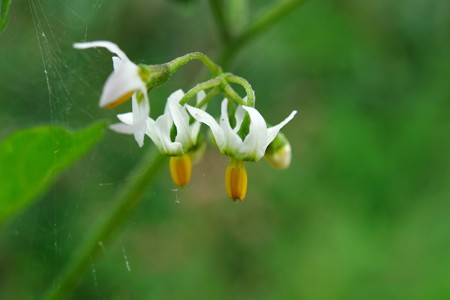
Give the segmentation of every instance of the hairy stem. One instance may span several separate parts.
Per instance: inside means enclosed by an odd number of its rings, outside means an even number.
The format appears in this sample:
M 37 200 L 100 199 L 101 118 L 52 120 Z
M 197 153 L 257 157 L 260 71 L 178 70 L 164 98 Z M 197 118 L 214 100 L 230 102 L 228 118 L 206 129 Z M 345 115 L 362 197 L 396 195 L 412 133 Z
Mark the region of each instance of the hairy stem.
M 153 148 L 151 152 L 144 156 L 132 173 L 127 178 L 131 179 L 121 190 L 117 197 L 114 205 L 102 221 L 84 243 L 78 249 L 70 263 L 64 271 L 60 281 L 48 291 L 44 299 L 52 300 L 61 299 L 65 299 L 77 284 L 78 280 L 85 271 L 92 263 L 104 248 L 112 244 L 120 227 L 128 217 L 150 186 L 157 176 L 162 165 L 166 161 L 166 157 L 161 155 L 157 149 Z
M 194 53 L 189 53 L 180 57 L 176 58 L 171 61 L 167 63 L 169 70 L 171 74 L 175 73 L 178 69 L 189 62 L 193 60 L 198 60 L 202 62 L 213 74 L 215 76 L 222 74 L 222 70 L 220 66 L 216 64 L 206 55 L 200 52 L 192 52 Z

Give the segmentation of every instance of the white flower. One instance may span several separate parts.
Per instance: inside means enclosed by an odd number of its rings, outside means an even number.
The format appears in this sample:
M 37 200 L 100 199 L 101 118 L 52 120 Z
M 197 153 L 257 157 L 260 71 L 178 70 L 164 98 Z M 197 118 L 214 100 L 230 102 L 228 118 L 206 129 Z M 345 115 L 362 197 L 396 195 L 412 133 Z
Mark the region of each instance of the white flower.
M 255 108 L 247 106 L 238 106 L 235 113 L 236 124 L 233 129 L 230 124 L 228 113 L 228 100 L 224 98 L 221 108 L 221 113 L 220 124 L 209 114 L 197 108 L 187 105 L 187 108 L 191 115 L 198 121 L 204 123 L 209 126 L 214 136 L 217 146 L 222 153 L 231 157 L 237 160 L 250 161 L 257 161 L 262 158 L 268 145 L 274 140 L 280 129 L 288 123 L 295 115 L 298 111 L 293 111 L 287 118 L 278 125 L 268 128 L 264 119 L 260 113 Z M 248 126 L 248 132 L 243 139 L 239 135 L 242 125 Z M 248 113 L 249 120 L 246 120 L 246 113 Z
M 195 122 L 189 125 L 189 116 L 186 110 L 185 106 L 181 106 L 179 102 L 184 95 L 184 92 L 180 89 L 170 95 L 166 104 L 165 112 L 155 120 L 149 118 L 147 121 L 147 134 L 153 141 L 160 151 L 162 153 L 173 156 L 180 156 L 186 153 L 197 144 L 197 139 L 200 127 L 200 122 Z M 197 104 L 205 97 L 205 93 L 202 91 L 197 94 Z M 173 125 L 175 125 L 176 131 L 176 136 L 171 135 L 173 129 Z
M 140 91 L 144 97 L 148 102 L 146 85 L 139 74 L 139 67 L 128 59 L 125 53 L 114 43 L 107 41 L 92 41 L 94 42 L 76 43 L 73 46 L 78 49 L 84 49 L 96 47 L 103 47 L 118 56 L 113 56 L 113 63 L 114 69 L 113 73 L 109 76 L 104 85 L 99 105 L 102 107 L 110 108 L 118 105 L 129 99 L 136 91 Z
M 147 128 L 147 122 L 149 118 L 149 110 L 150 112 L 149 102 L 145 99 L 143 99 L 139 102 L 137 99 L 136 93 L 132 97 L 132 112 L 128 113 L 122 114 L 117 115 L 118 119 L 124 123 L 119 123 L 110 125 L 110 129 L 120 133 L 129 134 L 133 134 L 136 141 L 141 148 L 144 143 L 144 138 Z

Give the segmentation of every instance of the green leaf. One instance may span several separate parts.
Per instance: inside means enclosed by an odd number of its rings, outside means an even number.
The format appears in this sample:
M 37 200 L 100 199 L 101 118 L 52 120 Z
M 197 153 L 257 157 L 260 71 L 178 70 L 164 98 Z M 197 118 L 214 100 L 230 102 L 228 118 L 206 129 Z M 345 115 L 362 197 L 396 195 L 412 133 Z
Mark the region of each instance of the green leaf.
M 74 132 L 70 132 L 62 127 L 55 126 L 37 127 L 16 132 L 0 142 L 0 224 L 10 217 L 20 212 L 35 201 L 53 183 L 60 173 L 70 166 L 91 148 L 102 138 L 106 124 L 98 123 L 88 128 Z
M 3 31 L 6 26 L 8 20 L 9 14 L 9 9 L 11 4 L 11 0 L 0 0 L 0 33 Z

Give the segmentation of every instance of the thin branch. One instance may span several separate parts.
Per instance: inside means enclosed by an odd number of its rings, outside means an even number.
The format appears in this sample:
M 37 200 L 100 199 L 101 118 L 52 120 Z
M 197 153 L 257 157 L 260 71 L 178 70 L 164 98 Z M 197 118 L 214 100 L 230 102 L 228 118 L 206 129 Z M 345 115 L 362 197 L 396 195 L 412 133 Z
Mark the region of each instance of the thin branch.
M 118 230 L 134 209 L 136 205 L 148 189 L 159 173 L 162 163 L 166 161 L 166 157 L 161 155 L 155 147 L 138 164 L 129 177 L 130 181 L 121 190 L 116 199 L 115 204 L 104 218 L 102 223 L 93 228 L 97 228 L 78 249 L 70 263 L 65 270 L 60 281 L 56 286 L 49 290 L 44 298 L 49 300 L 66 299 L 69 294 L 73 290 L 81 276 L 101 252 L 102 248 L 110 246 L 114 240 Z
M 220 35 L 223 42 L 226 44 L 230 41 L 231 37 L 231 36 L 224 13 L 223 14 L 224 10 L 222 0 L 209 0 L 210 7 Z
M 264 13 L 258 18 L 244 31 L 235 38 L 228 43 L 228 47 L 226 47 L 221 56 L 219 60 L 219 64 L 224 67 L 226 67 L 237 52 L 252 40 L 254 39 L 268 28 L 276 23 L 295 8 L 300 5 L 307 1 L 305 0 L 287 0 L 280 3 L 275 4 Z

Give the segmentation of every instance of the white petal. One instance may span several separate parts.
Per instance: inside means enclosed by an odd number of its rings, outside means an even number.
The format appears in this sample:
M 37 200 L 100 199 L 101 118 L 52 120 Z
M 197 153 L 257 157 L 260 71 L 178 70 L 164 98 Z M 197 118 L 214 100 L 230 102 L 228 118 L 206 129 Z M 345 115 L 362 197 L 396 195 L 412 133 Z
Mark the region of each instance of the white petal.
M 199 122 L 206 124 L 210 128 L 212 132 L 219 149 L 222 149 L 225 143 L 223 130 L 211 115 L 204 111 L 195 107 L 189 106 L 191 105 L 186 105 L 187 109 L 194 119 L 195 119 Z
M 221 109 L 220 128 L 221 126 L 224 136 L 225 144 L 222 150 L 227 154 L 230 152 L 239 152 L 242 145 L 242 140 L 238 134 L 232 129 L 229 121 L 228 110 L 228 100 L 225 98 L 222 102 Z
M 128 125 L 123 123 L 117 123 L 109 126 L 110 129 L 119 133 L 126 134 L 134 134 L 135 130 L 135 129 L 132 125 Z
M 245 116 L 245 110 L 240 106 L 238 106 L 235 113 L 236 125 L 234 129 L 235 132 L 238 132 L 242 124 L 242 122 Z
M 186 149 L 192 146 L 193 141 L 191 141 L 190 129 L 189 122 L 189 116 L 185 108 L 180 105 L 176 100 L 170 99 L 169 98 L 168 102 L 170 114 L 177 129 L 176 141 L 180 142 Z
M 119 68 L 122 64 L 122 60 L 117 56 L 113 56 L 112 58 L 113 64 L 113 69 L 115 70 Z
M 174 92 L 168 97 L 168 101 L 170 102 L 174 102 L 179 103 L 179 102 L 185 94 L 182 89 L 178 89 L 178 90 Z
M 243 108 L 249 113 L 250 119 L 250 125 L 249 132 L 244 141 L 242 149 L 242 152 L 246 153 L 249 155 L 248 159 L 256 161 L 263 157 L 268 144 L 267 141 L 267 130 L 266 123 L 264 119 L 260 113 L 253 107 L 243 106 Z
M 74 42 L 73 47 L 77 49 L 85 49 L 89 48 L 102 47 L 117 55 L 120 59 L 125 60 L 129 60 L 125 53 L 115 44 L 111 42 L 107 41 L 94 41 L 92 42 L 75 43 Z
M 123 61 L 121 65 L 109 76 L 104 86 L 99 105 L 102 107 L 107 106 L 115 102 L 120 98 L 126 94 L 138 90 L 145 90 L 145 84 L 139 75 L 139 70 L 138 66 L 133 63 L 129 61 Z
M 297 111 L 294 110 L 287 118 L 277 125 L 269 128 L 268 130 L 267 145 L 267 146 L 273 141 L 280 130 L 283 127 L 290 121 L 294 118 L 293 117 L 297 114 Z
M 169 114 L 164 114 L 154 121 L 150 118 L 147 122 L 147 134 L 153 141 L 160 151 L 165 154 L 172 155 L 179 155 L 183 154 L 183 150 L 182 145 L 178 142 L 172 142 L 170 138 L 170 132 L 173 122 Z
M 132 125 L 133 123 L 133 113 L 131 112 L 127 113 L 117 115 L 117 118 L 122 122 L 128 125 Z
M 201 90 L 201 91 L 197 93 L 196 100 L 196 104 L 199 104 L 206 96 L 206 94 L 204 90 Z
M 144 139 L 146 130 L 146 127 L 139 126 L 138 129 L 138 131 L 134 133 L 134 137 L 136 142 L 138 143 L 139 147 L 142 147 L 144 143 Z
M 134 123 L 139 123 L 143 122 L 145 123 L 149 117 L 149 112 L 150 108 L 149 106 L 149 102 L 145 96 L 143 100 L 142 98 L 138 104 L 138 102 L 136 92 L 132 97 L 132 108 Z
M 190 134 L 191 140 L 194 145 L 197 143 L 198 136 L 200 129 L 201 123 L 197 121 L 196 121 L 191 125 L 190 126 Z

